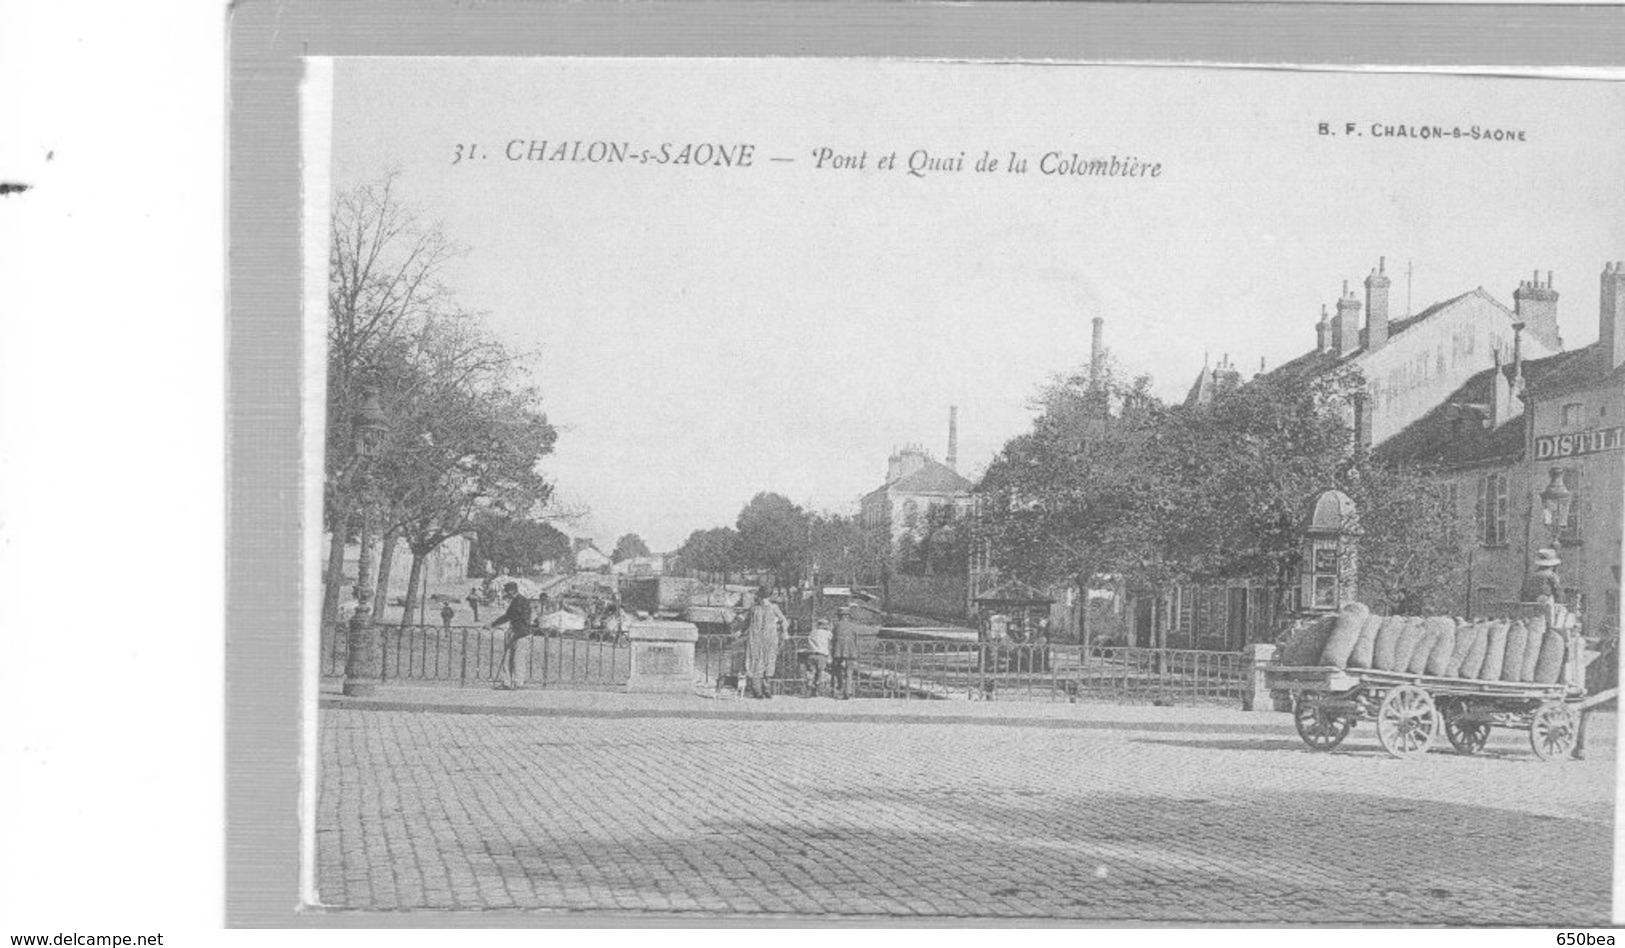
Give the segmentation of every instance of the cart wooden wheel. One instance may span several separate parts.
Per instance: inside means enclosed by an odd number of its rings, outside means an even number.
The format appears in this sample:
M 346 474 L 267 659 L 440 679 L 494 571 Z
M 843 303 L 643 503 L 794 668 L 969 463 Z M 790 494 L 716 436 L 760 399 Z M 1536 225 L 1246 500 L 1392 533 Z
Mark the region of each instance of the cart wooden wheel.
M 1403 759 L 1417 758 L 1426 752 L 1440 726 L 1440 716 L 1430 695 L 1423 689 L 1414 685 L 1402 685 L 1387 692 L 1379 708 L 1376 721 L 1379 743 L 1392 756 Z
M 1335 714 L 1300 698 L 1294 705 L 1294 719 L 1300 738 L 1313 750 L 1328 751 L 1338 746 L 1351 730 L 1354 723 L 1352 716 Z
M 1446 737 L 1457 752 L 1464 755 L 1471 755 L 1481 750 L 1486 744 L 1491 729 L 1488 723 L 1458 723 L 1449 716 L 1444 717 L 1444 729 Z
M 1573 749 L 1578 733 L 1578 716 L 1566 703 L 1555 701 L 1542 703 L 1534 713 L 1530 727 L 1530 741 L 1533 752 L 1543 761 L 1566 758 Z

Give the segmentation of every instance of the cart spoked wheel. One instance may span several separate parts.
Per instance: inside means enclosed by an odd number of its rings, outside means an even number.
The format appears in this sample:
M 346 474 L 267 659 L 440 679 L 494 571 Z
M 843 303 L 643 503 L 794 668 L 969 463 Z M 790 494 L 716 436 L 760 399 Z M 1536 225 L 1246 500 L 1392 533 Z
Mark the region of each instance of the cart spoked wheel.
M 1300 738 L 1313 750 L 1328 751 L 1338 746 L 1350 732 L 1354 723 L 1353 716 L 1332 713 L 1317 705 L 1300 699 L 1294 707 L 1294 719 Z
M 1444 728 L 1446 737 L 1457 752 L 1464 755 L 1472 755 L 1483 749 L 1487 742 L 1491 729 L 1488 723 L 1459 723 L 1448 715 L 1444 719 Z
M 1392 756 L 1403 759 L 1414 759 L 1426 753 L 1440 725 L 1440 715 L 1430 695 L 1423 689 L 1414 685 L 1402 685 L 1387 692 L 1379 708 L 1376 721 L 1379 743 Z
M 1530 727 L 1530 741 L 1533 752 L 1543 761 L 1566 758 L 1575 746 L 1578 730 L 1578 715 L 1566 703 L 1553 701 L 1544 703 L 1535 711 Z

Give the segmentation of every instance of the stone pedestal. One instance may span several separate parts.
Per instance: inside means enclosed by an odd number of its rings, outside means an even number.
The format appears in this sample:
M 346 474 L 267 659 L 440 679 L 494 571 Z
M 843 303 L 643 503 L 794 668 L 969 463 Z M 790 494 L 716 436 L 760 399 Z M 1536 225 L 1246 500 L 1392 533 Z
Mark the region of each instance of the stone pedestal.
M 694 648 L 698 637 L 698 630 L 694 624 L 680 621 L 640 620 L 628 624 L 627 633 L 631 648 L 630 674 L 625 689 L 630 693 L 672 693 L 693 694 L 695 686 Z
M 1254 644 L 1244 647 L 1243 653 L 1247 661 L 1248 676 L 1243 696 L 1243 711 L 1268 712 L 1279 710 L 1267 686 L 1265 669 L 1274 659 L 1277 647 L 1272 644 Z

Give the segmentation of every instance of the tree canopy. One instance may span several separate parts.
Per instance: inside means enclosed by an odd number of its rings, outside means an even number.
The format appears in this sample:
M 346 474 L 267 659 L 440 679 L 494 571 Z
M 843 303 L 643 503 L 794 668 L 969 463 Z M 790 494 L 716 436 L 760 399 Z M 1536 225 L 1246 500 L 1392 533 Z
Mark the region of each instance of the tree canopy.
M 1236 579 L 1269 580 L 1285 595 L 1301 566 L 1304 519 L 1309 505 L 1323 490 L 1342 489 L 1357 502 L 1365 532 L 1361 540 L 1362 594 L 1393 607 L 1399 599 L 1444 601 L 1456 590 L 1462 555 L 1437 482 L 1429 472 L 1379 467 L 1356 445 L 1349 420 L 1351 400 L 1364 381 L 1351 372 L 1325 378 L 1258 377 L 1203 404 L 1164 406 L 1149 397 L 1146 378 L 1124 383 L 1111 373 L 1097 383 L 1081 375 L 1058 380 L 1040 394 L 1034 428 L 1008 442 L 982 482 L 987 507 L 977 527 L 1000 570 L 1030 583 L 1090 583 L 1105 575 L 1141 590 Z
M 627 533 L 620 537 L 615 544 L 611 557 L 612 561 L 617 563 L 632 558 L 649 556 L 651 551 L 644 540 L 635 533 Z
M 757 494 L 739 513 L 736 524 L 739 540 L 739 553 L 742 564 L 774 575 L 787 582 L 799 571 L 804 562 L 808 541 L 808 518 L 804 511 L 788 499 L 776 493 L 763 492 Z

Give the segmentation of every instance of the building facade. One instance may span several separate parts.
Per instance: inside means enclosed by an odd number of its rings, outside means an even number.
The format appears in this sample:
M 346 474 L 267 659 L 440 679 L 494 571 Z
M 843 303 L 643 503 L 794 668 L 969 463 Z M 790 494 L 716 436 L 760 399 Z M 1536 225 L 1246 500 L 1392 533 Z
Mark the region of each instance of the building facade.
M 1364 306 L 1345 281 L 1333 315 L 1324 306 L 1316 326 L 1316 347 L 1266 374 L 1270 376 L 1327 377 L 1358 371 L 1365 384 L 1351 409 L 1353 426 L 1366 446 L 1379 446 L 1446 400 L 1470 378 L 1495 366 L 1511 363 L 1515 324 L 1523 326 L 1520 357 L 1534 360 L 1562 350 L 1557 324 L 1557 294 L 1550 271 L 1543 281 L 1537 273 L 1513 292 L 1514 307 L 1510 309 L 1479 287 L 1434 304 L 1417 313 L 1395 320 L 1390 317 L 1389 281 L 1382 258 L 1365 280 Z
M 1522 359 L 1516 334 L 1512 361 L 1475 375 L 1420 419 L 1382 445 L 1374 455 L 1380 460 L 1435 471 L 1469 544 L 1468 578 L 1461 596 L 1460 613 L 1474 614 L 1490 603 L 1515 598 L 1529 574 L 1532 554 L 1547 547 L 1559 552 L 1566 605 L 1581 614 L 1588 635 L 1606 635 L 1619 629 L 1621 548 L 1625 538 L 1625 367 L 1625 263 L 1607 263 L 1601 275 L 1599 342 L 1585 348 L 1533 360 Z
M 873 529 L 888 528 L 891 541 L 895 545 L 907 535 L 918 532 L 941 517 L 961 517 L 971 510 L 973 484 L 948 465 L 933 459 L 920 446 L 909 446 L 890 455 L 885 482 L 860 500 L 860 518 L 864 526 Z

